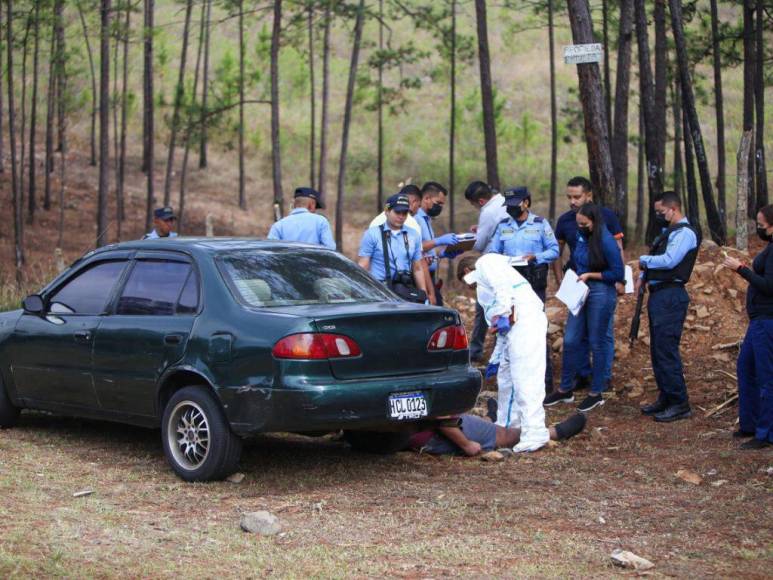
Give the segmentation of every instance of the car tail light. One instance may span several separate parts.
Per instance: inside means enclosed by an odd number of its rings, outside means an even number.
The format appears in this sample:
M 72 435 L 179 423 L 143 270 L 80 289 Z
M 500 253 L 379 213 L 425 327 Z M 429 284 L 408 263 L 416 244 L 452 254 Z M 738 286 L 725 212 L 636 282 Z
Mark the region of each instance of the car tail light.
M 461 324 L 454 326 L 449 326 L 438 329 L 432 336 L 427 347 L 429 351 L 458 350 L 464 350 L 468 348 L 468 342 L 465 329 Z
M 344 335 L 316 333 L 301 333 L 287 336 L 278 341 L 271 350 L 274 357 L 284 359 L 320 359 L 356 357 L 361 355 L 361 348 L 350 338 Z

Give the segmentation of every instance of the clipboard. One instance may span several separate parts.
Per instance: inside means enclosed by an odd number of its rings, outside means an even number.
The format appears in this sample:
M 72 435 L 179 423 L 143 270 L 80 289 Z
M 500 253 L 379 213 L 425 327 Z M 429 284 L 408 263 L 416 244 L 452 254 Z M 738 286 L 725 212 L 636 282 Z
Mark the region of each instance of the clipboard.
M 467 232 L 468 233 L 457 234 L 458 243 L 451 246 L 447 246 L 446 252 L 453 252 L 462 253 L 471 250 L 474 246 L 477 239 L 476 234 Z

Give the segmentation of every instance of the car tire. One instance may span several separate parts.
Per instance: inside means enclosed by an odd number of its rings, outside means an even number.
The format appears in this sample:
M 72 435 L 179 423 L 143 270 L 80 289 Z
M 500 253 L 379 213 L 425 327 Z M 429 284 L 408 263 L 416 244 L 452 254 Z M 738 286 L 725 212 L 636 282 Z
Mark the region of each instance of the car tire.
M 4 383 L 0 376 L 0 428 L 7 428 L 15 426 L 17 424 L 20 412 L 20 409 L 13 405 L 6 391 Z
M 242 448 L 242 440 L 232 432 L 218 401 L 207 387 L 199 386 L 187 386 L 174 393 L 165 408 L 162 421 L 162 441 L 165 454 L 173 470 L 185 481 L 209 481 L 223 479 L 234 472 L 238 464 Z
M 344 437 L 351 447 L 358 451 L 375 454 L 390 454 L 407 448 L 412 434 L 408 432 L 387 432 L 365 431 L 344 431 Z

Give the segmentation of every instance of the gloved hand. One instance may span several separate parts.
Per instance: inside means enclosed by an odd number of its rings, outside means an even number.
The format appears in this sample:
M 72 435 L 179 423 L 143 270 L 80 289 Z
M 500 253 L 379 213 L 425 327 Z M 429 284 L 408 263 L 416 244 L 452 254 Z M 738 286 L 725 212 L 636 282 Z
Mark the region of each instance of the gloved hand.
M 444 258 L 453 259 L 459 255 L 463 253 L 463 251 L 452 251 L 450 252 L 446 250 L 445 250 L 440 253 L 439 258 Z
M 497 375 L 499 368 L 499 363 L 489 363 L 486 368 L 484 373 L 484 377 L 486 380 Z
M 500 336 L 505 336 L 509 332 L 511 327 L 509 317 L 505 316 L 500 316 L 497 320 L 496 325 L 497 331 Z
M 458 243 L 458 236 L 454 233 L 448 233 L 435 238 L 434 237 L 434 241 L 436 246 L 445 246 L 454 245 Z

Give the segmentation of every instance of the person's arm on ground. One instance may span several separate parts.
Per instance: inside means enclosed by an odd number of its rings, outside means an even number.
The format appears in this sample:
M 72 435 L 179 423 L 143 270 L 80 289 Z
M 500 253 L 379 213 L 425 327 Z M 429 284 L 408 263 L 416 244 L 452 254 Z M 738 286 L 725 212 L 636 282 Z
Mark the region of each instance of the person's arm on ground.
M 458 447 L 468 456 L 474 456 L 480 454 L 482 450 L 482 448 L 480 444 L 467 438 L 459 427 L 439 427 L 437 431 Z

